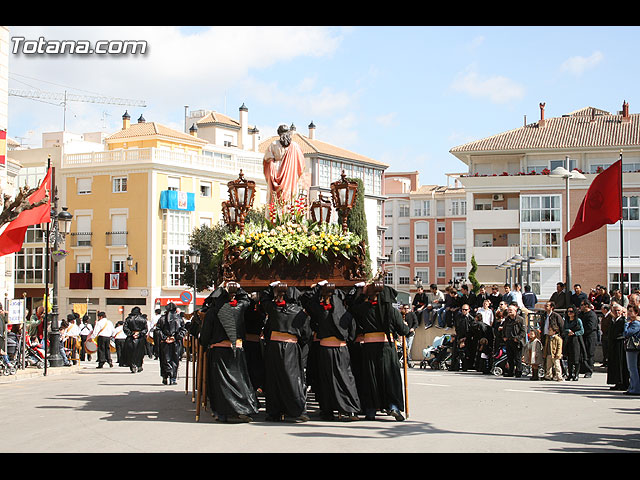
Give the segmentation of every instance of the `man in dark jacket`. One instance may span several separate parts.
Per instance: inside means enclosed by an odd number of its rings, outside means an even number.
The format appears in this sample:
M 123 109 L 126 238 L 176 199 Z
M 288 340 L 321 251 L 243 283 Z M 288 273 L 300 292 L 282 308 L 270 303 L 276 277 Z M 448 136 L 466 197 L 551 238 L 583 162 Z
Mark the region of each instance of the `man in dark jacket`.
M 540 326 L 539 326 L 541 337 L 540 339 L 543 345 L 545 344 L 546 336 L 549 335 L 549 328 L 553 327 L 556 332 L 564 332 L 564 320 L 561 315 L 554 311 L 555 309 L 555 303 L 551 301 L 546 302 L 544 307 L 545 313 L 542 317 Z
M 581 302 L 579 317 L 582 322 L 584 331 L 583 335 L 583 339 L 585 347 L 586 358 L 583 359 L 582 364 L 582 369 L 585 374 L 585 378 L 590 378 L 593 372 L 595 349 L 597 341 L 598 319 L 592 305 L 587 299 Z
M 466 371 L 469 365 L 468 357 L 469 345 L 471 338 L 473 318 L 470 314 L 470 308 L 468 304 L 463 304 L 455 319 L 455 336 L 452 340 L 452 349 L 451 370 L 456 371 L 461 367 L 462 371 Z
M 576 308 L 576 310 L 580 311 L 581 307 L 583 301 L 588 301 L 588 297 L 586 293 L 582 291 L 580 284 L 574 284 L 574 292 L 571 296 L 571 302 Z
M 524 320 L 521 316 L 517 315 L 518 307 L 515 305 L 509 305 L 507 315 L 504 323 L 503 338 L 506 345 L 508 368 L 503 376 L 510 376 L 521 377 L 522 373 L 522 350 L 526 340 L 526 331 L 524 325 Z
M 554 302 L 555 308 L 560 309 L 566 309 L 568 304 L 567 295 L 564 289 L 564 285 L 561 281 L 556 284 L 556 292 L 553 293 L 549 301 Z

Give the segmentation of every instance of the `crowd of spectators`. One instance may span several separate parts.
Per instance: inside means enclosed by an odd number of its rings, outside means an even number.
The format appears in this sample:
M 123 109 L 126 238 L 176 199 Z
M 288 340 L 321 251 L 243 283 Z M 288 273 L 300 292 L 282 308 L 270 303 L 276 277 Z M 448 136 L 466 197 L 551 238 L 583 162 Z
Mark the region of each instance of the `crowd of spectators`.
M 520 284 L 487 287 L 482 284 L 476 293 L 471 292 L 467 285 L 446 287 L 443 294 L 433 283 L 426 292 L 421 286 L 413 299 L 412 308 L 420 323 L 426 328 L 436 325 L 446 330 L 450 329 L 452 353 L 451 370 L 475 370 L 490 374 L 496 355 L 503 353 L 507 359 L 504 376 L 522 377 L 525 364 L 529 366 L 531 380 L 563 380 L 578 381 L 580 374 L 589 379 L 593 373 L 597 347 L 601 348 L 602 364 L 607 370 L 607 382 L 612 390 L 621 390 L 630 395 L 640 395 L 640 375 L 638 371 L 638 352 L 633 345 L 640 337 L 640 319 L 637 312 L 640 307 L 640 290 L 626 295 L 619 290 L 608 291 L 605 286 L 599 285 L 586 291 L 577 283 L 568 293 L 564 283 L 558 282 L 555 291 L 547 301 L 540 300 L 527 284 L 522 290 Z

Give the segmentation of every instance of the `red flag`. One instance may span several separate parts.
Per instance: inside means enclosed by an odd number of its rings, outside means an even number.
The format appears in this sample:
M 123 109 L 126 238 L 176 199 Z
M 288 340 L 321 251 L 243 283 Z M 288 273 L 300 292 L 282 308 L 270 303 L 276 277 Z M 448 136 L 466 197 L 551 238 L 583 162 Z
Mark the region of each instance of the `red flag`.
M 31 209 L 22 211 L 17 218 L 8 224 L 2 234 L 0 234 L 0 256 L 18 252 L 22 247 L 28 226 L 49 222 L 50 220 L 51 198 L 51 171 L 50 167 L 43 181 L 37 191 L 32 194 L 29 198 L 31 204 L 35 203 L 43 199 L 48 192 L 49 194 L 49 200 L 47 203 Z
M 606 224 L 613 224 L 622 218 L 622 182 L 621 178 L 622 160 L 618 160 L 594 178 L 582 202 L 571 230 L 565 235 L 564 240 L 568 241 L 596 230 Z

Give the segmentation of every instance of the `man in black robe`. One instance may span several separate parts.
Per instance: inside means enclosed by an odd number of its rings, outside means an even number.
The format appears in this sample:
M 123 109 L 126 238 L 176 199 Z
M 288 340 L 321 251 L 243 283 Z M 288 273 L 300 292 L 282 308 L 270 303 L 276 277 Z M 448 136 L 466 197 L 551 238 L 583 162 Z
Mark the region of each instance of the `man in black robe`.
M 280 421 L 288 417 L 297 422 L 305 422 L 310 419 L 306 414 L 306 388 L 302 347 L 311 340 L 310 318 L 299 303 L 300 292 L 295 288 L 275 281 L 271 286 L 261 292 L 260 305 L 267 316 L 264 332 L 266 342 L 265 355 L 265 385 L 264 389 L 267 415 L 267 421 Z
M 146 315 L 143 315 L 139 307 L 134 307 L 125 320 L 123 327 L 123 331 L 126 336 L 124 343 L 123 352 L 124 358 L 123 365 L 128 365 L 132 373 L 143 372 L 143 364 L 144 356 L 146 352 L 147 337 L 147 320 Z
M 209 297 L 209 302 L 205 317 L 200 330 L 199 342 L 206 350 L 206 390 L 212 410 L 219 422 L 233 421 L 250 422 L 258 412 L 258 402 L 255 390 L 251 383 L 244 350 L 245 324 L 245 314 L 251 303 L 248 295 L 236 282 L 230 282 L 224 287 L 218 287 Z
M 354 300 L 349 309 L 364 337 L 362 345 L 362 373 L 360 399 L 366 420 L 374 420 L 377 411 L 385 411 L 399 421 L 403 420 L 404 400 L 402 381 L 395 343 L 393 336 L 406 336 L 409 332 L 409 328 L 404 322 L 400 313 L 393 305 L 396 301 L 397 291 L 380 283 L 366 285 L 362 294 Z
M 250 378 L 252 386 L 257 393 L 261 394 L 264 387 L 264 378 L 265 374 L 264 367 L 264 342 L 262 338 L 264 326 L 266 321 L 266 316 L 259 304 L 258 296 L 255 292 L 250 295 L 250 305 L 245 311 L 245 337 L 243 341 L 243 346 Z
M 357 415 L 361 408 L 354 375 L 351 369 L 351 361 L 348 343 L 354 341 L 356 336 L 356 326 L 354 318 L 347 310 L 344 303 L 345 295 L 341 290 L 337 290 L 334 285 L 323 281 L 306 292 L 301 297 L 301 303 L 311 320 L 311 328 L 315 333 L 318 343 L 316 369 L 316 376 L 317 384 L 314 388 L 323 419 L 334 420 L 333 412 L 338 411 L 338 419 L 347 421 L 352 420 L 358 420 Z
M 182 316 L 177 312 L 177 308 L 175 304 L 171 302 L 167 306 L 165 311 L 156 324 L 156 332 L 159 343 L 159 350 L 160 372 L 163 379 L 163 384 L 169 383 L 172 385 L 177 385 L 177 375 L 180 358 L 179 354 L 181 342 L 187 331 Z

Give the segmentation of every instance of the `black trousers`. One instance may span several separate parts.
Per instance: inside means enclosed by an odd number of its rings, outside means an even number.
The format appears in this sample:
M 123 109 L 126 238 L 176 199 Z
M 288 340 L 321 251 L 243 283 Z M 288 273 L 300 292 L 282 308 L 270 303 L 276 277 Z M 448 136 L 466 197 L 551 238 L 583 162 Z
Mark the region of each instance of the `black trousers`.
M 85 356 L 90 359 L 90 355 L 85 349 L 85 341 L 87 340 L 88 336 L 89 335 L 82 335 L 80 336 L 82 345 L 81 344 L 80 359 L 81 361 L 85 361 Z
M 585 358 L 582 358 L 581 373 L 593 373 L 595 352 L 597 341 L 597 333 L 594 331 L 590 333 L 583 335 L 583 339 L 585 347 Z
M 97 346 L 98 364 L 102 365 L 106 363 L 112 364 L 110 348 L 110 337 L 104 336 L 98 336 Z
M 514 376 L 514 369 L 515 371 L 515 376 L 522 376 L 522 346 L 520 342 L 516 342 L 509 338 L 506 343 L 506 348 L 508 367 L 507 372 L 508 376 Z

